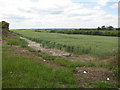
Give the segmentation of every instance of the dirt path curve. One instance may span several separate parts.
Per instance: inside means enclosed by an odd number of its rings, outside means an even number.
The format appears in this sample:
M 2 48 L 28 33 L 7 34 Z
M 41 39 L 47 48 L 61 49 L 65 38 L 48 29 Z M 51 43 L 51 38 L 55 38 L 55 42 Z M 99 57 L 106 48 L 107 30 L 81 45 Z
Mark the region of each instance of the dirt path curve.
M 70 53 L 59 50 L 54 49 L 50 49 L 46 48 L 48 49 L 42 47 L 41 44 L 35 42 L 30 40 L 23 37 L 20 37 L 20 39 L 23 39 L 28 42 L 28 47 L 32 48 L 33 50 L 47 54 L 50 54 L 54 56 L 69 56 L 70 54 Z
M 106 62 L 110 61 L 115 60 L 115 57 L 111 56 L 113 57 L 110 57 L 103 59 L 102 60 L 96 57 L 95 57 L 88 55 L 83 55 L 75 56 L 70 53 L 56 49 L 47 48 L 41 47 L 43 46 L 39 43 L 35 42 L 23 37 L 20 37 L 20 39 L 24 39 L 27 43 L 28 41 L 28 47 L 29 47 L 38 52 L 50 55 L 55 56 L 59 56 L 59 57 L 67 59 L 74 62 L 76 61 L 85 62 L 93 61 L 98 62 Z
M 100 82 L 102 81 L 114 84 L 118 83 L 117 82 L 116 76 L 115 78 L 113 74 L 111 70 L 110 72 L 108 69 L 100 67 L 76 67 L 76 72 L 75 70 L 74 75 L 77 79 L 78 84 L 82 86 L 87 88 L 90 87 L 88 88 L 94 87 L 94 83 L 92 82 Z M 22 39 L 23 39 L 28 42 L 28 47 L 29 47 L 38 52 L 44 53 L 46 54 L 50 54 L 54 56 L 58 56 L 66 58 L 70 60 L 70 59 L 74 61 L 82 61 L 86 62 L 92 60 L 96 61 L 96 58 L 91 57 L 86 55 L 84 56 L 76 56 L 76 57 L 74 56 L 64 57 L 70 55 L 70 53 L 65 52 L 58 50 L 54 49 L 44 48 L 41 46 L 41 44 L 35 42 L 30 40 L 23 37 L 19 37 Z M 41 58 L 39 58 L 34 55 L 31 54 L 31 53 L 27 55 L 27 56 L 31 55 L 30 56 L 35 59 L 36 57 L 36 60 L 39 60 L 37 61 L 51 66 L 57 68 L 62 68 L 67 70 L 69 68 L 62 66 L 58 65 L 60 64 L 55 64 L 54 62 L 48 61 Z M 16 52 L 19 52 L 21 50 L 17 49 L 15 50 L 19 50 L 19 51 Z M 21 52 L 22 51 L 23 51 L 22 49 Z M 110 80 L 107 80 L 108 79 Z M 88 85 L 89 84 L 91 85 Z
M 83 62 L 92 61 L 92 60 L 96 61 L 98 60 L 94 57 L 88 56 L 90 55 L 86 55 L 74 56 L 70 54 L 72 53 L 70 53 L 56 49 L 46 48 L 42 47 L 41 44 L 38 43 L 30 40 L 23 37 L 20 37 L 20 39 L 24 39 L 27 43 L 28 41 L 28 47 L 29 47 L 38 52 L 39 52 L 50 55 L 54 56 L 58 56 L 62 58 L 68 59 L 72 61 L 78 61 Z

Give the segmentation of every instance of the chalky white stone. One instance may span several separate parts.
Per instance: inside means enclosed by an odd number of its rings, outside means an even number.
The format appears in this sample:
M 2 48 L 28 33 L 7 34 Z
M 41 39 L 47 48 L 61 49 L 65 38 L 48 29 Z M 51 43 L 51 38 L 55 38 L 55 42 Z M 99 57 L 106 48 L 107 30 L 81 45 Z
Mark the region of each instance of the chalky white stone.
M 84 71 L 83 73 L 86 74 L 88 72 Z
M 108 81 L 111 79 L 107 78 Z

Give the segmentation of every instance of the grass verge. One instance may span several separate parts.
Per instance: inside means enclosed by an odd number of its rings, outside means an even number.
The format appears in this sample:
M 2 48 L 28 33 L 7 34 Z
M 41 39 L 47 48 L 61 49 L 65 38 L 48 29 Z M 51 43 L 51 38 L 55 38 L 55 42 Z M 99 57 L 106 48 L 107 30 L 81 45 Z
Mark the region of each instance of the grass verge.
M 11 47 L 13 45 L 17 45 L 25 48 L 28 49 L 27 44 L 25 41 L 15 37 L 10 37 L 12 38 L 5 38 L 6 41 L 8 45 L 12 45 L 11 46 L 4 46 L 3 49 L 3 88 L 40 88 L 58 88 L 62 87 L 73 88 L 77 88 L 81 87 L 77 85 L 77 81 L 73 74 L 75 73 L 71 70 L 75 70 L 75 67 L 79 66 L 94 67 L 110 67 L 111 63 L 106 63 L 106 64 L 101 63 L 89 62 L 72 62 L 68 60 L 58 57 L 53 56 L 40 53 L 34 52 L 30 48 L 29 51 L 37 55 L 38 56 L 43 58 L 43 59 L 51 61 L 62 66 L 68 67 L 69 68 L 68 70 L 60 69 L 56 69 L 52 67 L 36 62 L 32 59 L 24 56 L 17 56 L 19 55 L 14 56 L 13 57 L 12 52 L 14 52 L 14 47 L 15 46 Z M 111 84 L 102 83 L 97 82 L 95 88 L 100 88 L 104 87 L 108 88 L 110 87 Z M 11 53 L 6 52 L 9 50 Z M 111 86 L 111 87 L 115 87 L 113 86 Z M 114 70 L 116 70 L 115 68 Z
M 36 62 L 30 58 L 19 56 L 13 56 L 12 54 L 8 53 L 4 50 L 5 46 L 3 49 L 4 53 L 3 51 L 3 88 L 27 88 L 25 87 L 29 88 L 33 87 L 34 88 L 44 88 L 48 87 L 47 88 L 51 87 L 54 88 L 61 87 L 60 84 L 67 84 L 69 85 L 76 84 L 76 78 L 73 77 L 73 72 L 72 72 L 69 70 L 59 69 L 55 69 L 51 67 L 44 65 L 40 63 Z M 13 50 L 11 47 L 11 51 Z M 10 46 L 9 49 L 10 51 Z
M 3 75 L 3 79 L 2 84 L 3 88 L 52 88 L 69 87 L 80 87 L 78 86 L 77 85 L 77 81 L 75 77 L 73 76 L 73 72 L 71 70 L 57 69 L 54 68 L 40 63 L 36 62 L 31 58 L 26 57 L 28 56 L 23 56 L 15 55 L 17 56 L 12 55 L 12 52 L 14 52 L 14 46 L 11 45 L 18 45 L 22 47 L 26 47 L 27 49 L 27 43 L 23 40 L 22 40 L 17 37 L 13 37 L 9 38 L 4 38 L 8 44 L 3 46 L 3 51 L 2 55 L 3 59 L 2 65 L 3 63 L 3 72 L 2 70 Z M 9 45 L 11 46 L 8 46 Z
M 4 37 L 3 40 L 6 40 L 7 44 L 10 45 L 16 45 L 20 46 L 24 48 L 25 46 L 26 48 L 28 44 L 25 40 L 18 38 L 20 37 Z

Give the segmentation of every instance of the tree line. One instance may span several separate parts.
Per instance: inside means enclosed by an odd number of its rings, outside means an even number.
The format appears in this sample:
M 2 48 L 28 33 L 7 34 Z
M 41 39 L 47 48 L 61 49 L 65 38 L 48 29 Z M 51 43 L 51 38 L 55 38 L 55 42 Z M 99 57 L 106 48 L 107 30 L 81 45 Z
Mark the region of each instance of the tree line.
M 97 28 L 97 30 L 120 30 L 120 28 L 115 28 L 112 26 L 108 26 L 107 28 L 104 24 L 103 26 Z
M 120 36 L 120 30 L 119 32 L 120 28 L 115 28 L 112 26 L 107 26 L 109 27 L 104 26 L 100 26 L 102 27 L 99 27 L 95 29 L 81 29 L 67 30 L 51 30 L 50 33 L 56 33 L 69 34 L 80 34 L 89 35 L 93 35 L 106 36 Z

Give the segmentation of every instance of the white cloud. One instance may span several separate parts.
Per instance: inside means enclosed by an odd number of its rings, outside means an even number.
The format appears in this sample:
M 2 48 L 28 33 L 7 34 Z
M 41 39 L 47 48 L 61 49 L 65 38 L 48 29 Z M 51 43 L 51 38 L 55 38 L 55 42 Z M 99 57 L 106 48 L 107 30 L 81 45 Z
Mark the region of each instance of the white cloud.
M 99 5 L 104 6 L 109 2 L 118 2 L 120 0 L 99 0 L 98 3 Z
M 109 14 L 105 11 L 101 9 L 101 6 L 94 7 L 90 8 L 87 8 L 86 4 L 79 3 L 75 3 L 70 0 L 9 0 L 4 0 L 0 1 L 0 9 L 1 13 L 0 16 L 1 20 L 5 20 L 9 22 L 10 22 L 11 29 L 12 28 L 49 28 L 58 27 L 62 28 L 69 27 L 95 27 L 103 25 L 110 25 L 117 26 L 117 16 Z M 107 0 L 103 3 L 105 3 L 109 1 Z M 104 5 L 106 4 L 102 4 L 100 5 Z M 105 0 L 101 0 L 103 1 Z
M 99 4 L 103 6 L 105 6 L 109 0 L 99 0 L 98 4 Z
M 110 6 L 110 7 L 114 9 L 118 9 L 118 3 L 116 3 Z

